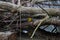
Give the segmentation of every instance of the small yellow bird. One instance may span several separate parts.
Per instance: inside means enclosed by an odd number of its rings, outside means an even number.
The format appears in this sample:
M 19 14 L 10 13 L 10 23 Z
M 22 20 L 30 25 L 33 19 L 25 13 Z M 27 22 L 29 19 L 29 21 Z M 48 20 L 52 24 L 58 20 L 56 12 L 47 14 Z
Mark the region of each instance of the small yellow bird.
M 31 22 L 32 20 L 32 18 L 30 16 L 28 19 L 28 22 Z

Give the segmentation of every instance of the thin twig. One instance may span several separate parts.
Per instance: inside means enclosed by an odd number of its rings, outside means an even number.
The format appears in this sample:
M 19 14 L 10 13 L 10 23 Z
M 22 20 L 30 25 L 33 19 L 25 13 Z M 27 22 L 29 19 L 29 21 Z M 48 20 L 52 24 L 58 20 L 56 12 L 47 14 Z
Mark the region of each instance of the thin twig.
M 13 20 L 12 21 L 7 27 L 9 27 L 18 17 L 18 16 Z M 18 13 L 17 12 L 17 14 L 18 14 Z
M 37 30 L 42 23 L 43 22 L 47 19 L 49 18 L 48 14 L 44 19 L 42 19 L 35 29 L 30 38 L 33 38 L 34 35 Z

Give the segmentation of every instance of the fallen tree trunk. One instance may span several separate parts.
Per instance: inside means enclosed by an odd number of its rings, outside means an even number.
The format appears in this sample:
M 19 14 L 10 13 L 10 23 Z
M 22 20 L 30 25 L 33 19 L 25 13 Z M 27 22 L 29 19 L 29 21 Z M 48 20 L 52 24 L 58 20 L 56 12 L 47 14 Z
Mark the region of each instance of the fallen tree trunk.
M 10 11 L 13 10 L 17 10 L 17 8 L 18 6 L 12 3 L 0 1 L 0 7 L 1 9 L 10 10 Z
M 51 24 L 60 26 L 60 19 L 52 18 L 48 20 L 44 23 L 47 24 Z
M 17 11 L 21 13 L 28 13 L 32 14 L 39 13 L 45 13 L 41 8 L 31 7 L 21 7 L 23 6 L 19 7 L 21 6 L 18 7 L 18 5 L 7 2 L 4 2 L 0 1 L 0 8 L 5 9 L 12 11 Z M 56 8 L 57 9 L 53 8 L 45 8 L 45 9 L 48 13 L 50 15 L 55 15 L 60 16 L 60 10 L 59 12 L 60 9 Z
M 44 13 L 45 13 L 41 8 L 29 7 L 21 7 L 19 10 L 22 12 L 20 13 L 28 13 L 32 14 L 41 13 L 39 14 Z M 45 8 L 45 9 L 48 13 L 49 15 L 53 15 L 57 16 L 55 15 L 60 16 L 60 10 L 59 12 L 60 9 L 56 8 L 57 9 L 51 8 Z M 20 9 L 21 9 L 22 10 L 20 10 Z
M 2 2 L 2 1 L 0 1 L 0 8 L 2 8 L 2 9 L 6 9 L 11 11 L 11 10 L 15 10 L 21 13 L 30 13 L 30 14 L 41 13 L 42 14 L 42 13 L 46 13 L 41 8 L 36 8 L 36 7 L 22 7 L 22 6 L 19 9 L 17 5 L 8 2 Z M 47 9 L 45 9 L 48 12 L 49 15 L 56 15 L 56 16 L 60 16 L 60 11 L 59 11 L 60 9 L 57 8 L 57 9 L 54 9 L 54 8 L 47 8 Z M 60 21 L 57 21 L 58 23 L 55 23 L 53 22 L 55 24 L 58 24 Z M 51 21 L 48 22 L 52 23 Z M 56 21 L 55 22 L 56 22 Z M 60 24 L 59 25 L 60 25 Z
M 42 25 L 46 25 L 51 24 L 60 26 L 60 19 L 55 18 L 51 18 L 47 20 L 42 23 Z M 37 25 L 39 22 L 39 20 L 38 20 L 34 22 L 34 25 Z

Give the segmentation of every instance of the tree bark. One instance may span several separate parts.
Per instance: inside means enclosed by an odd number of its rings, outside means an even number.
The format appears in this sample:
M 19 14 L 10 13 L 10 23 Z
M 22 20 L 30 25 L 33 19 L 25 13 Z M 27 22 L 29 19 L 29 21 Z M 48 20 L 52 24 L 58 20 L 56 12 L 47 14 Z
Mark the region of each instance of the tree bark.
M 23 13 L 27 13 L 34 14 L 40 13 L 39 14 L 43 13 L 47 13 L 45 12 L 40 8 L 28 7 L 21 7 L 19 10 Z M 60 9 L 56 8 L 57 9 L 53 8 L 45 8 L 45 9 L 48 13 L 49 15 L 53 15 L 57 16 L 55 15 L 60 16 L 60 10 L 59 12 Z M 20 9 L 21 9 L 22 10 L 20 10 Z
M 42 23 L 42 25 L 46 25 L 51 24 L 60 26 L 60 19 L 55 18 L 51 18 L 49 19 L 48 19 Z M 34 25 L 37 25 L 39 22 L 39 20 L 38 20 L 34 22 Z
M 60 26 L 60 19 L 55 18 L 52 18 L 48 19 L 46 22 L 45 20 L 45 24 L 51 24 Z
M 34 7 L 25 7 L 21 6 L 19 9 L 17 5 L 7 2 L 4 2 L 0 1 L 0 8 L 9 10 L 12 11 L 10 10 L 15 10 L 21 13 L 25 13 L 36 14 L 38 13 L 41 14 L 45 13 L 42 9 Z M 48 13 L 49 15 L 60 16 L 60 9 L 56 8 L 58 9 L 50 8 L 45 8 L 45 9 Z M 51 18 L 53 19 L 49 19 L 45 21 L 46 25 L 48 22 L 49 24 L 53 24 L 60 25 L 60 19 L 55 19 Z M 37 24 L 37 23 L 36 22 L 36 24 Z
M 13 10 L 17 10 L 17 5 L 16 5 L 12 3 L 0 1 L 0 8 L 7 10 L 11 10 L 9 11 Z
M 7 2 L 4 2 L 0 1 L 0 8 L 5 9 L 12 11 L 13 10 L 14 12 L 14 10 L 19 12 L 22 13 L 28 13 L 32 14 L 41 13 L 39 14 L 44 13 L 45 13 L 41 8 L 31 7 L 22 7 L 24 6 L 18 7 L 18 5 Z M 59 12 L 60 9 L 56 8 L 57 9 L 53 8 L 45 8 L 45 9 L 48 13 L 50 15 L 55 15 L 60 16 L 60 10 Z

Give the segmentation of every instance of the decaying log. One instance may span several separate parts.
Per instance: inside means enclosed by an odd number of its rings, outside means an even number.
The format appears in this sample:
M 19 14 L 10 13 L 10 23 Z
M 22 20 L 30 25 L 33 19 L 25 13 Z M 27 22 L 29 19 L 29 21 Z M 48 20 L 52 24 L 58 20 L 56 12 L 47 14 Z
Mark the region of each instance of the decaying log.
M 48 25 L 46 24 L 51 24 L 60 26 L 60 19 L 54 18 L 49 18 L 51 19 L 47 19 L 44 23 L 43 21 L 42 25 L 44 24 Z M 36 20 L 34 23 L 34 25 L 37 25 L 39 22 L 39 20 Z
M 19 9 L 17 5 L 7 2 L 4 2 L 0 1 L 0 8 L 11 10 L 15 10 L 20 12 L 23 13 L 30 13 L 31 14 L 40 13 L 42 13 L 40 14 L 45 13 L 41 8 L 31 7 L 22 7 L 22 5 Z M 53 15 L 60 16 L 60 9 L 56 8 L 58 9 L 50 8 L 45 8 L 45 10 L 50 14 L 48 15 Z M 17 8 L 18 8 L 18 9 L 17 10 Z
M 0 8 L 4 9 L 13 10 L 20 11 L 18 12 L 24 13 L 28 13 L 32 14 L 39 13 L 45 13 L 41 8 L 31 7 L 22 7 L 22 5 L 19 9 L 17 5 L 7 2 L 4 2 L 0 1 Z M 48 15 L 53 15 L 60 16 L 60 9 L 56 8 L 57 9 L 51 8 L 45 8 L 45 10 L 50 14 Z M 18 8 L 18 9 L 17 10 L 17 8 Z
M 47 24 L 52 24 L 60 26 L 60 19 L 55 18 L 51 18 L 49 19 L 44 23 Z
M 17 5 L 16 5 L 12 3 L 0 1 L 0 8 L 5 9 L 6 11 L 6 9 L 11 11 L 12 10 L 16 10 L 17 9 Z
M 22 7 L 24 6 L 18 7 L 18 5 L 7 2 L 4 2 L 0 1 L 0 8 L 5 9 L 12 11 L 19 11 L 21 13 L 29 13 L 33 14 L 38 13 L 45 13 L 41 8 L 31 7 Z M 60 10 L 59 12 L 60 9 L 56 8 L 57 9 L 53 8 L 45 8 L 45 9 L 49 14 L 50 15 L 55 15 L 60 16 Z
M 0 9 L 0 12 L 6 12 L 8 10 Z
M 41 8 L 31 7 L 21 7 L 21 12 L 24 13 L 24 12 L 27 13 L 35 14 L 36 13 L 45 13 Z M 57 9 L 53 8 L 45 8 L 45 9 L 48 13 L 50 15 L 55 15 L 60 16 L 60 10 L 59 12 L 60 9 L 56 8 Z

